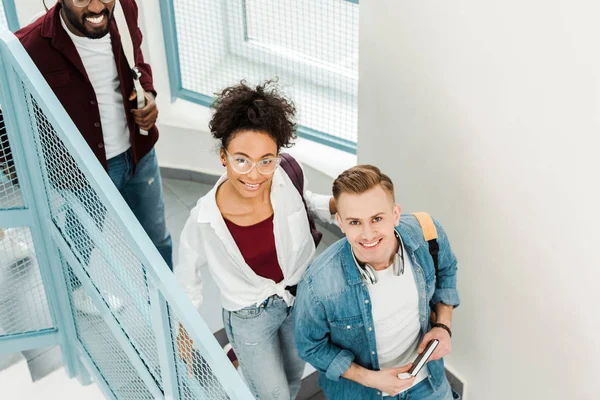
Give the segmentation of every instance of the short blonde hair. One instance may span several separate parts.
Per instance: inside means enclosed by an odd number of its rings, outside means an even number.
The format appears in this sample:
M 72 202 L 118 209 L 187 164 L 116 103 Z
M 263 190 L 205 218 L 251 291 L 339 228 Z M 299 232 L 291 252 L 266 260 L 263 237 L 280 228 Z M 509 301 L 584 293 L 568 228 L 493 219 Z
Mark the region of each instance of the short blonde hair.
M 395 203 L 394 186 L 388 175 L 382 173 L 379 168 L 372 165 L 357 165 L 341 173 L 334 182 L 332 188 L 332 192 L 335 200 L 337 201 L 342 193 L 361 194 L 366 192 L 379 185 L 385 192 L 389 194 Z

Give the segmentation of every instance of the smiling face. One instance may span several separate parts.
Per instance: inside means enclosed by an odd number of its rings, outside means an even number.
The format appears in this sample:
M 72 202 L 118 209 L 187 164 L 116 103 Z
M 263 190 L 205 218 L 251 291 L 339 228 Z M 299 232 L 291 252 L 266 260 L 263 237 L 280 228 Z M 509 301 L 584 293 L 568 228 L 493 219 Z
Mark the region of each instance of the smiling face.
M 93 39 L 98 39 L 104 37 L 109 31 L 115 5 L 115 1 L 106 4 L 99 0 L 92 0 L 87 7 L 78 7 L 74 5 L 72 0 L 61 0 L 62 6 L 62 14 L 67 26 L 72 33 L 78 36 L 87 37 Z
M 224 149 L 221 149 L 221 162 L 226 165 L 227 169 L 228 180 L 234 189 L 244 198 L 255 198 L 265 195 L 265 191 L 270 191 L 270 188 L 274 172 L 267 174 L 260 174 L 256 166 L 248 173 L 244 174 L 240 173 L 234 169 L 232 163 L 241 162 L 245 159 L 255 162 L 276 158 L 278 154 L 277 144 L 273 138 L 264 132 L 248 130 L 237 132 L 226 149 L 233 160 L 228 157 Z
M 367 191 L 359 194 L 349 193 L 341 193 L 336 201 L 337 211 L 336 219 L 341 229 L 345 234 L 359 262 L 367 263 L 377 270 L 385 269 L 390 265 L 398 249 L 398 242 L 393 229 L 399 224 L 401 209 L 399 205 L 394 203 L 392 196 L 383 189 L 380 184 Z

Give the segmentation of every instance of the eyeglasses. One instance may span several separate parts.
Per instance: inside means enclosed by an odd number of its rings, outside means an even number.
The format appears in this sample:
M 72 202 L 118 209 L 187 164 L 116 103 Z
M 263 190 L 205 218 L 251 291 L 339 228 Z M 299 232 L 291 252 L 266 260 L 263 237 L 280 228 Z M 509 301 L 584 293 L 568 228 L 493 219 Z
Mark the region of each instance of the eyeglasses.
M 226 150 L 225 151 L 226 155 L 231 163 L 232 168 L 237 172 L 241 174 L 247 174 L 251 172 L 254 167 L 256 167 L 259 173 L 264 175 L 268 175 L 273 173 L 277 168 L 280 163 L 280 158 L 278 157 L 263 159 L 256 162 L 251 161 L 246 157 L 237 155 L 233 156 Z
M 90 4 L 92 0 L 72 0 L 74 6 L 81 8 L 87 7 Z M 108 4 L 113 2 L 116 0 L 99 0 L 104 4 Z

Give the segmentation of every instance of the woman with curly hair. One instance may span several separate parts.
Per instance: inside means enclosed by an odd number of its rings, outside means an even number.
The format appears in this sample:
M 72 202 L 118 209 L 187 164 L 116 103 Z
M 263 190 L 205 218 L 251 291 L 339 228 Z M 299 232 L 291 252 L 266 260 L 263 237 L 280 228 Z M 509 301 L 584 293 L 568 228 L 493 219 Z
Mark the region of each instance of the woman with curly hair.
M 201 273 L 206 266 L 220 290 L 225 330 L 239 361 L 242 372 L 253 394 L 260 399 L 294 399 L 299 391 L 305 364 L 299 357 L 293 340 L 292 315 L 295 289 L 315 252 L 315 243 L 309 222 L 308 209 L 325 222 L 334 222 L 335 206 L 332 197 L 315 194 L 299 188 L 306 187 L 299 164 L 287 154 L 281 156 L 280 149 L 291 146 L 296 130 L 294 105 L 279 93 L 275 84 L 269 80 L 253 89 L 243 81 L 238 85 L 227 88 L 218 97 L 213 105 L 215 112 L 210 123 L 211 134 L 221 143 L 220 158 L 226 172 L 209 193 L 200 199 L 192 211 L 181 236 L 178 262 L 175 272 L 195 306 L 199 306 L 202 300 Z M 278 168 L 281 162 L 296 166 L 295 173 L 287 174 L 288 168 Z

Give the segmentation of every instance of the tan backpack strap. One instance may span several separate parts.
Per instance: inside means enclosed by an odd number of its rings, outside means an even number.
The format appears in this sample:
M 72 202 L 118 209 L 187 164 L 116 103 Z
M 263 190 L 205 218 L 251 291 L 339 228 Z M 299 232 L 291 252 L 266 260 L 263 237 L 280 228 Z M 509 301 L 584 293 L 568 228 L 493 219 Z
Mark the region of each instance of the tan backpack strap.
M 413 214 L 417 219 L 421 226 L 423 232 L 424 238 L 427 242 L 438 238 L 437 230 L 430 215 L 426 212 L 417 212 Z

